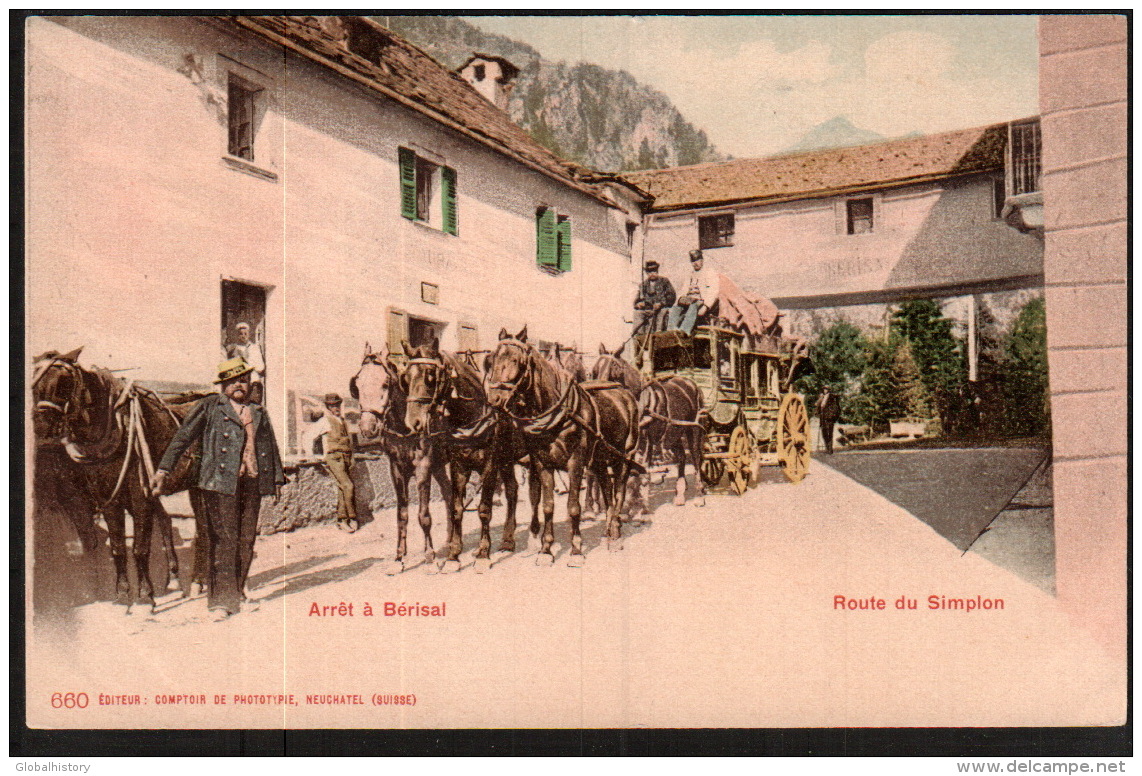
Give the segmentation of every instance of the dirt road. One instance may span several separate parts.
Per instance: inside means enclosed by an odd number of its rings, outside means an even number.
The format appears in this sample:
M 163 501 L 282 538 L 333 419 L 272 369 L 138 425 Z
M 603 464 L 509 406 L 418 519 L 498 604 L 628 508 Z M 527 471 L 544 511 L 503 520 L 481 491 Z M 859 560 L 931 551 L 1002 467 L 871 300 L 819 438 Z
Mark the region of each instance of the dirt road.
M 81 607 L 59 626 L 39 628 L 30 649 L 29 716 L 41 723 L 115 727 L 136 722 L 156 727 L 588 727 L 1052 725 L 1117 723 L 1125 713 L 1125 666 L 1109 659 L 1063 615 L 1052 597 L 978 557 L 964 554 L 904 510 L 825 465 L 818 464 L 800 485 L 787 484 L 773 471 L 743 496 L 710 495 L 707 506 L 672 507 L 661 493 L 650 524 L 628 527 L 624 551 L 609 554 L 601 544 L 602 524 L 585 524 L 586 567 L 566 566 L 567 527 L 560 508 L 555 536 L 562 547 L 553 567 L 537 567 L 530 551 L 499 557 L 488 574 L 476 574 L 468 552 L 459 574 L 433 574 L 421 563 L 394 577 L 384 572 L 393 549 L 394 518 L 384 513 L 353 536 L 326 525 L 260 539 L 251 581 L 261 606 L 220 623 L 207 622 L 205 600 L 170 598 L 150 617 L 102 602 Z M 46 700 L 61 686 L 97 693 L 138 693 L 142 706 L 89 708 L 82 713 L 51 709 Z M 161 704 L 158 693 L 264 698 L 258 703 Z M 420 558 L 419 527 L 410 526 L 412 558 Z M 465 545 L 474 546 L 476 516 L 468 515 Z M 415 696 L 414 706 L 382 703 L 394 696 Z M 273 694 L 293 696 L 293 704 L 264 701 Z M 445 532 L 438 517 L 434 536 L 439 547 Z

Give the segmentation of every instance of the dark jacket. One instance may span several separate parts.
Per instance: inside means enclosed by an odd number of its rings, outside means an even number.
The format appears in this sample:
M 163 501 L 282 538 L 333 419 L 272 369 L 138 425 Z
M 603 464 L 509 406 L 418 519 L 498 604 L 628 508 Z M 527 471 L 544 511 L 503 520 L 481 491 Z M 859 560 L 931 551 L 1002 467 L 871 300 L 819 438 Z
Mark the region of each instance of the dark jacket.
M 665 308 L 673 306 L 676 300 L 676 293 L 670 280 L 662 276 L 644 279 L 640 285 L 639 293 L 635 301 L 636 309 L 640 309 L 640 302 L 647 309 L 653 309 L 655 305 Z
M 242 423 L 227 397 L 220 393 L 202 399 L 189 414 L 170 443 L 158 468 L 170 472 L 183 454 L 197 438 L 202 440 L 202 456 L 198 480 L 199 489 L 233 495 L 237 492 L 238 476 L 245 435 Z M 259 492 L 263 495 L 273 495 L 277 486 L 285 482 L 282 464 L 272 427 L 264 408 L 257 404 L 250 404 L 255 432 L 255 452 L 257 457 Z

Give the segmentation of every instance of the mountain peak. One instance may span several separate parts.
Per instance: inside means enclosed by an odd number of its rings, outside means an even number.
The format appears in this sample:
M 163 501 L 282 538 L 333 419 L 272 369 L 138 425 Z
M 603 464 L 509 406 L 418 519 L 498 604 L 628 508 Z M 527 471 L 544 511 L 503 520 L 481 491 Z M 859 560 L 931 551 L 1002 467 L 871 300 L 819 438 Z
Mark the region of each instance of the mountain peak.
M 840 147 L 863 145 L 886 139 L 885 137 L 877 133 L 855 127 L 846 116 L 840 115 L 819 124 L 811 129 L 794 145 L 786 149 L 785 153 L 798 152 Z

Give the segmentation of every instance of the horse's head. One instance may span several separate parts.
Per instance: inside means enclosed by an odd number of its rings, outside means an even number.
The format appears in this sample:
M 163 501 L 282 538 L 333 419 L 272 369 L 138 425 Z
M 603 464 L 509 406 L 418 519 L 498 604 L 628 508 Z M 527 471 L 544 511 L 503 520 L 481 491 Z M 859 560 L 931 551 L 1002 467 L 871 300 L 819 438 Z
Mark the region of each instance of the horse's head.
M 359 428 L 363 437 L 370 440 L 375 439 L 380 435 L 384 421 L 400 391 L 399 378 L 396 368 L 389 360 L 389 352 L 387 346 L 382 352 L 374 352 L 367 343 L 360 370 L 350 381 L 350 395 L 359 402 L 361 413 Z
M 616 382 L 623 385 L 635 393 L 639 393 L 644 385 L 642 377 L 632 365 L 621 359 L 622 347 L 612 352 L 608 352 L 604 345 L 600 344 L 598 357 L 592 367 L 590 375 L 592 380 Z
M 521 406 L 524 402 L 524 392 L 531 389 L 535 370 L 543 360 L 533 346 L 527 343 L 527 330 L 526 326 L 513 338 L 505 329 L 501 329 L 497 346 L 485 359 L 484 379 L 485 389 L 489 404 L 497 409 L 508 409 L 513 406 Z
M 67 434 L 69 418 L 91 403 L 81 370 L 76 361 L 82 348 L 66 354 L 50 351 L 35 359 L 32 386 L 34 406 L 33 426 L 36 437 L 43 440 L 58 440 Z
M 441 355 L 437 339 L 433 335 L 428 344 L 413 348 L 406 342 L 402 343 L 408 362 L 402 376 L 402 382 L 407 396 L 404 423 L 414 433 L 426 433 L 430 430 L 432 414 L 440 411 L 450 387 L 450 370 Z
M 587 378 L 587 372 L 581 354 L 576 350 L 565 350 L 556 345 L 554 356 L 555 363 L 575 382 L 584 382 Z

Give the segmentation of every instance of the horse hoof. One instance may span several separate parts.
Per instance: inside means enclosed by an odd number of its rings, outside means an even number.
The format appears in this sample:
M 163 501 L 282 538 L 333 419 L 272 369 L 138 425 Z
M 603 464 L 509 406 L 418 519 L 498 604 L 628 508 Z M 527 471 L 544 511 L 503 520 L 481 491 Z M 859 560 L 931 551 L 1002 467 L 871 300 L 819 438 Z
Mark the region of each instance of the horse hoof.
M 675 496 L 673 500 L 673 505 L 677 507 L 681 507 L 686 505 L 686 500 L 684 496 Z
M 447 560 L 442 565 L 440 569 L 442 573 L 455 573 L 459 572 L 461 565 L 459 560 Z
M 554 561 L 554 556 L 549 552 L 540 552 L 536 557 L 535 563 L 537 566 L 548 567 L 553 565 Z
M 700 507 L 705 507 L 706 503 L 704 495 L 694 499 L 693 506 Z
M 384 570 L 387 575 L 392 576 L 399 574 L 404 571 L 404 564 L 402 560 L 394 560 L 387 563 Z
M 617 552 L 623 550 L 623 541 L 622 537 L 617 539 L 607 539 L 607 547 L 610 552 Z
M 496 553 L 503 553 L 510 554 L 515 552 L 515 547 L 514 543 L 510 545 L 504 543 L 497 549 Z
M 585 564 L 585 557 L 581 554 L 572 554 L 568 557 L 567 566 L 574 568 L 582 568 Z
M 491 567 L 491 562 L 489 558 L 476 558 L 474 565 L 474 569 L 477 574 L 482 574 L 487 572 Z

